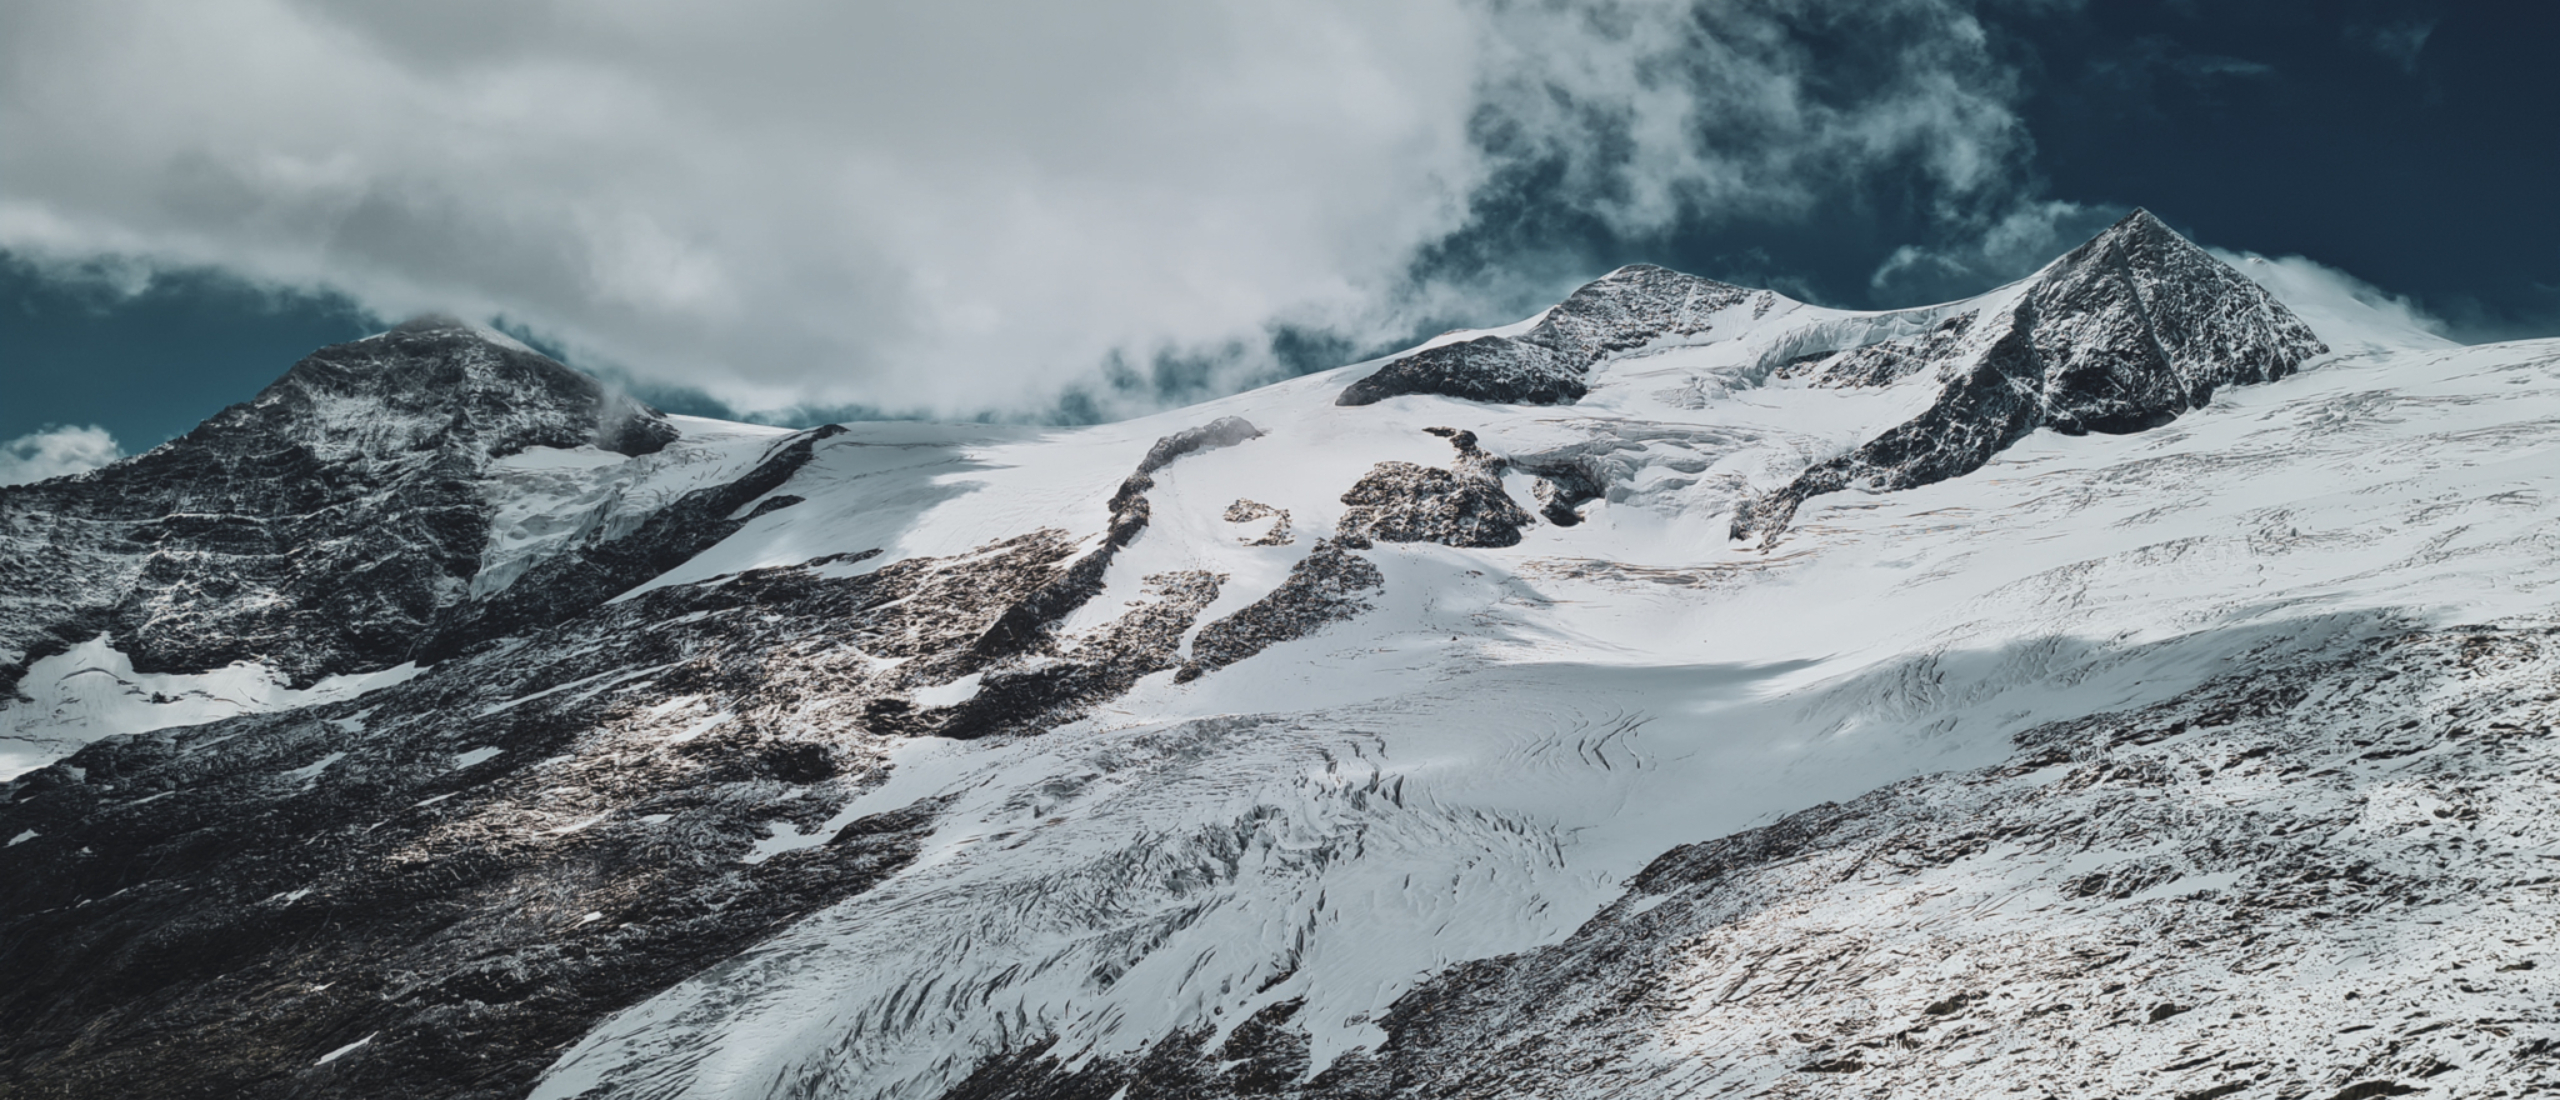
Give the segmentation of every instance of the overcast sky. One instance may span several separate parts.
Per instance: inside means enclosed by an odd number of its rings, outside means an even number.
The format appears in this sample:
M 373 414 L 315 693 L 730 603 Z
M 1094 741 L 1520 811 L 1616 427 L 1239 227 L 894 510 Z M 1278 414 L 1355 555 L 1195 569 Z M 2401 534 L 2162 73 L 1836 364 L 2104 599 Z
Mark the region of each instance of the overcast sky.
M 495 320 L 668 406 L 799 419 L 879 414 L 1086 420 L 1134 414 L 1373 354 L 1447 327 L 1510 321 L 1619 263 L 1648 260 L 1844 306 L 1901 306 L 1971 292 L 2025 272 L 2138 203 L 2210 244 L 2320 261 L 2399 293 L 2470 339 L 2560 331 L 2559 102 L 2540 75 L 2557 26 L 2542 6 L 2369 2 L 2103 4 L 2048 0 L 1299 0 L 1092 0 L 1088 3 L 458 0 L 429 5 L 308 0 L 11 0 L 0 17 L 0 294 L 13 308 L 0 341 L 0 477 L 152 444 L 255 390 L 311 347 L 429 309 Z

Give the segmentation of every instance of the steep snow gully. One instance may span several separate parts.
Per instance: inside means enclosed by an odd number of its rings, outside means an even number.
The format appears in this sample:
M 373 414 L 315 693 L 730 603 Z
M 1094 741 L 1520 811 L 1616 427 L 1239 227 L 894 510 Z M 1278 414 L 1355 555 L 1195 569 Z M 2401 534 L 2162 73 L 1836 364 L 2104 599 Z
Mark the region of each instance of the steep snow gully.
M 314 355 L 187 436 L 106 469 L 0 493 L 0 1097 L 877 1098 L 1954 1096 L 2516 1097 L 2560 1091 L 2560 737 L 2559 341 L 2461 347 L 2223 263 L 2140 212 L 2021 282 L 1958 303 L 1854 314 L 1647 266 L 1615 271 L 1533 319 L 1144 420 L 1072 431 L 881 423 L 794 432 L 659 414 L 490 332 L 435 318 Z

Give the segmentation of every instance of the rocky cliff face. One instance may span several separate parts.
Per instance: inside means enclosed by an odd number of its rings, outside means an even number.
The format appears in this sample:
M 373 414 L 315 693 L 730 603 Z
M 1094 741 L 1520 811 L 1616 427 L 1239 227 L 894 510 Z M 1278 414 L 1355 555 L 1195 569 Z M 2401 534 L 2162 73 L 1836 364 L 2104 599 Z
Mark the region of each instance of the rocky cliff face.
M 129 1096 L 136 1080 L 163 1096 L 518 1096 L 563 1045 L 601 1018 L 745 948 L 777 927 L 870 887 L 914 857 L 931 805 L 856 813 L 857 796 L 880 781 L 894 740 L 1033 732 L 1065 722 L 1179 662 L 1178 644 L 1224 578 L 1201 570 L 1148 576 L 1145 600 L 1095 632 L 1064 633 L 1057 622 L 1097 595 L 1110 558 L 1144 529 L 1150 477 L 1187 456 L 1253 439 L 1253 426 L 1232 417 L 1161 438 L 1112 500 L 1111 536 L 1082 556 L 1062 531 L 1040 529 L 950 558 L 911 558 L 846 577 L 830 572 L 877 558 L 876 548 L 605 602 L 674 563 L 615 557 L 716 540 L 773 508 L 726 515 L 777 486 L 840 428 L 792 436 L 732 481 L 683 495 L 624 538 L 546 561 L 463 621 L 494 636 L 442 655 L 434 674 L 350 701 L 109 740 L 7 785 L 6 823 L 23 838 L 0 851 L 0 870 L 14 885 L 0 912 L 21 948 L 0 950 L 0 1089 Z M 451 353 L 487 366 L 485 341 L 439 333 L 391 352 L 427 360 L 370 364 L 411 375 L 395 408 L 453 390 L 450 377 L 417 377 Z M 1259 627 L 1259 646 L 1321 627 L 1321 617 Z M 366 1050 L 359 1064 L 299 1056 L 310 1045 Z M 968 699 L 932 700 L 930 689 L 960 679 L 978 685 Z M 362 468 L 372 455 L 350 448 L 337 461 Z
M 75 1096 L 519 1097 L 549 1059 L 596 1020 L 742 949 L 780 925 L 863 889 L 912 858 L 929 806 L 835 819 L 883 769 L 866 703 L 903 697 L 906 677 L 875 662 L 950 656 L 1044 580 L 1070 547 L 1052 537 L 996 544 L 965 562 L 914 560 L 852 578 L 827 579 L 824 561 L 626 601 L 357 701 L 107 741 L 8 786 L 7 828 L 26 839 L 0 851 L 10 943 L 0 959 L 0 1091 Z M 322 1059 L 361 1042 L 362 1059 Z M 867 640 L 860 650 L 829 644 L 848 634 Z
M 1507 461 L 1484 452 L 1473 432 L 1436 426 L 1425 431 L 1449 439 L 1458 455 L 1451 468 L 1427 467 L 1405 462 L 1380 463 L 1343 494 L 1341 502 L 1350 506 L 1338 523 L 1337 538 L 1345 547 L 1368 548 L 1376 542 L 1431 542 L 1460 547 L 1496 547 L 1516 545 L 1532 518 L 1510 498 L 1500 478 Z

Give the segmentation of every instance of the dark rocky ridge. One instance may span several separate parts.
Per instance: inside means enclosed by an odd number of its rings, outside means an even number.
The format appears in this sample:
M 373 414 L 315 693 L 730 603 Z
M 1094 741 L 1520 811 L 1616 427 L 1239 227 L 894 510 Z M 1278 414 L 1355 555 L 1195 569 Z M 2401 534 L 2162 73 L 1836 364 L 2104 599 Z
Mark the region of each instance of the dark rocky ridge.
M 2207 403 L 2220 386 L 2278 380 L 2327 348 L 2308 327 L 2263 289 L 2138 208 L 2110 229 L 2055 262 L 2000 321 L 2007 329 L 1962 375 L 1950 380 L 1932 408 L 1845 455 L 1815 465 L 1773 494 L 1738 510 L 1732 537 L 1776 536 L 1805 499 L 1850 488 L 1884 491 L 1916 487 L 1969 473 L 2038 427 L 2070 434 L 2139 432 Z M 1921 369 L 1907 354 L 1847 368 L 1841 380 L 1854 383 Z
M 615 539 L 590 538 L 536 564 L 505 591 L 490 597 L 450 605 L 438 615 L 432 631 L 412 652 L 415 659 L 431 662 L 486 642 L 563 622 L 694 557 L 765 514 L 799 503 L 801 498 L 784 494 L 769 495 L 814 457 L 815 444 L 846 432 L 840 425 L 827 425 L 800 434 L 772 449 L 762 461 L 735 480 L 689 493 L 650 515 L 636 530 Z M 746 515 L 732 515 L 759 496 L 764 498 Z
M 1181 639 L 1220 590 L 1224 575 L 1194 569 L 1144 577 L 1148 596 L 1091 638 L 1060 638 L 1057 623 L 1101 594 L 1110 564 L 1147 529 L 1153 510 L 1146 493 L 1156 485 L 1152 476 L 1186 455 L 1238 445 L 1264 434 L 1250 423 L 1232 415 L 1158 439 L 1109 500 L 1109 520 L 1101 544 L 1056 571 L 1044 584 L 1010 604 L 969 646 L 964 657 L 926 663 L 945 681 L 969 674 L 981 677 L 976 694 L 950 707 L 919 709 L 906 697 L 874 700 L 871 714 L 876 727 L 908 734 L 970 738 L 1037 731 L 1075 720 L 1098 703 L 1127 692 L 1142 676 L 1178 666 Z
M 460 324 L 431 317 L 367 340 L 325 348 L 304 359 L 250 402 L 231 407 L 163 447 L 85 475 L 0 490 L 0 647 L 23 655 L 0 669 L 0 693 L 12 690 L 30 662 L 107 631 L 141 671 L 197 672 L 248 659 L 269 662 L 299 684 L 337 673 L 384 668 L 420 657 L 437 636 L 446 650 L 472 633 L 454 625 L 487 540 L 490 513 L 477 484 L 491 461 L 533 447 L 595 446 L 626 455 L 653 454 L 678 434 L 661 414 L 551 360 L 488 340 Z M 520 626 L 541 618 L 519 608 L 509 620 Z
M 747 475 L 670 504 L 620 544 L 580 547 L 523 575 L 505 597 L 531 602 L 465 621 L 458 631 L 509 635 L 501 645 L 461 645 L 419 678 L 344 702 L 104 740 L 0 787 L 0 835 L 26 835 L 0 850 L 0 874 L 16 887 L 0 900 L 0 1096 L 124 1097 L 141 1081 L 172 1097 L 496 1097 L 520 1095 L 558 1050 L 608 1014 L 707 969 L 793 920 L 869 888 L 913 857 L 937 803 L 845 821 L 843 807 L 880 779 L 883 750 L 901 736 L 1041 732 L 1181 661 L 1180 643 L 1225 578 L 1196 570 L 1147 577 L 1147 598 L 1098 631 L 1064 636 L 1055 619 L 1093 596 L 1081 587 L 1144 528 L 1150 477 L 1178 458 L 1260 434 L 1232 418 L 1162 439 L 1115 495 L 1104 548 L 1081 555 L 1064 531 L 1039 530 L 947 559 L 913 558 L 847 577 L 823 567 L 876 557 L 870 550 L 655 590 L 616 604 L 602 601 L 666 565 L 649 553 L 733 532 L 732 512 L 781 488 L 827 430 L 777 443 Z M 981 690 L 955 707 L 918 708 L 916 692 L 975 674 Z M 987 651 L 991 633 L 1028 618 L 1021 644 Z M 759 840 L 798 834 L 794 847 L 762 858 Z M 361 1041 L 361 1057 L 323 1058 Z
M 1518 338 L 1486 336 L 1465 342 L 1438 346 L 1400 358 L 1348 386 L 1335 403 L 1358 407 L 1403 394 L 1438 394 L 1480 401 L 1529 404 L 1570 404 L 1588 393 L 1585 378 L 1591 365 L 1608 354 L 1640 347 L 1666 336 L 1692 336 L 1708 329 L 1707 317 L 1745 301 L 1753 291 L 1647 264 L 1625 266 L 1579 289 Z

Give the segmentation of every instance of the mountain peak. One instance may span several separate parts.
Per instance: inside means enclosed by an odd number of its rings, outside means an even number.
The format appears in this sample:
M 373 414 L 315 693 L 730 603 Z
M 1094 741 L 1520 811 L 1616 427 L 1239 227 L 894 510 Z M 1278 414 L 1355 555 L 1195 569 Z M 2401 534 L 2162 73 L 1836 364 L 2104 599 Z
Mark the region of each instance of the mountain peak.
M 424 448 L 458 446 L 489 457 L 501 457 L 535 446 L 570 448 L 587 445 L 626 455 L 654 453 L 677 435 L 661 413 L 504 335 L 442 315 L 426 315 L 372 337 L 320 349 L 302 360 L 249 404 L 226 411 L 198 431 L 250 430 L 293 437 L 326 456 L 361 453 L 383 456 Z
M 1392 361 L 1378 371 L 1346 388 L 1335 403 L 1346 406 L 1366 405 L 1400 394 L 1432 393 L 1475 400 L 1529 404 L 1570 404 L 1588 393 L 1585 378 L 1594 363 L 1613 353 L 1640 347 L 1666 337 L 1691 336 L 1710 328 L 1709 316 L 1738 305 L 1753 295 L 1748 289 L 1650 264 L 1629 264 L 1580 287 L 1519 337 L 1484 336 L 1468 341 L 1434 346 Z
M 2152 266 L 2164 263 L 2200 260 L 2215 267 L 2228 268 L 2211 258 L 2210 254 L 2143 208 L 2137 207 L 2118 221 L 2054 261 L 2040 276 L 2044 278 L 2109 258 L 2137 266 Z
M 1930 409 L 1851 451 L 1809 468 L 1778 492 L 1740 510 L 1733 525 L 1734 537 L 1777 534 L 1805 499 L 1851 487 L 1885 490 L 1912 488 L 1969 473 L 2038 427 L 2068 434 L 2125 434 L 2153 428 L 2207 403 L 2221 386 L 2275 381 L 2329 348 L 2298 317 L 2257 284 L 2138 208 L 2110 228 L 2045 267 L 1962 352 L 1965 361 L 1944 363 L 1945 386 Z

